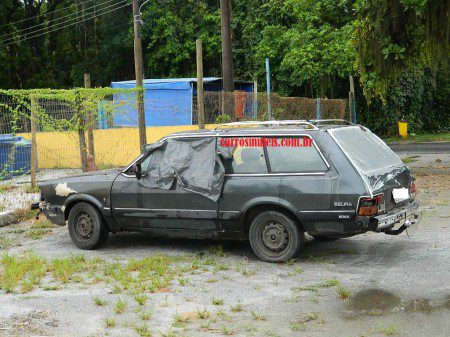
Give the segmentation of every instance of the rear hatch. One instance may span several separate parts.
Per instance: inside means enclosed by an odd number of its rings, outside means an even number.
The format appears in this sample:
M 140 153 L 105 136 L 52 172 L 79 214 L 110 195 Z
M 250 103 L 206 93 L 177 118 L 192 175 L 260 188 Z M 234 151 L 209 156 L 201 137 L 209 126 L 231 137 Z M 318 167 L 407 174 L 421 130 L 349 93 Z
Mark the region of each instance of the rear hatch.
M 388 212 L 395 208 L 403 206 L 411 200 L 410 186 L 414 179 L 409 169 L 393 151 L 378 137 L 365 127 L 358 126 L 331 129 L 327 130 L 343 151 L 352 164 L 359 173 L 366 186 L 369 196 L 384 195 L 384 211 Z M 393 200 L 395 195 L 397 200 Z M 383 213 L 382 208 L 379 213 Z

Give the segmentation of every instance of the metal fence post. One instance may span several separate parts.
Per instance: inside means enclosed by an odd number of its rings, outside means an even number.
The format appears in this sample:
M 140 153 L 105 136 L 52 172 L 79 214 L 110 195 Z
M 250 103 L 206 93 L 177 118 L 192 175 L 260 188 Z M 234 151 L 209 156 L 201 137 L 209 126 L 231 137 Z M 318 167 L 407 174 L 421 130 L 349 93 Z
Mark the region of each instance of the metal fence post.
M 268 118 L 270 120 L 272 120 L 271 104 L 270 97 L 271 88 L 270 81 L 270 65 L 269 58 L 266 58 L 266 73 L 267 91 L 267 100 Z
M 322 99 L 318 98 L 316 100 L 316 119 L 321 119 L 321 100 Z
M 258 103 L 257 99 L 258 93 L 258 84 L 257 80 L 254 81 L 253 94 L 253 115 L 254 119 L 257 119 L 258 117 Z

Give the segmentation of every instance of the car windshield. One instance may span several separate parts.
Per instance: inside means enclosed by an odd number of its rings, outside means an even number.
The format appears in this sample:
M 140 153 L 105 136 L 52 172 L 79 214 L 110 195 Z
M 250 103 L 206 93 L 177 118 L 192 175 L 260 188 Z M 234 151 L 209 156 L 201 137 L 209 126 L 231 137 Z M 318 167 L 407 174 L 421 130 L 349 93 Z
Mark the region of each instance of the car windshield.
M 345 153 L 354 166 L 361 172 L 366 173 L 400 165 L 402 164 L 401 159 L 378 137 L 366 128 L 363 129 L 357 125 L 353 127 L 349 127 L 333 129 L 328 130 L 330 134 Z

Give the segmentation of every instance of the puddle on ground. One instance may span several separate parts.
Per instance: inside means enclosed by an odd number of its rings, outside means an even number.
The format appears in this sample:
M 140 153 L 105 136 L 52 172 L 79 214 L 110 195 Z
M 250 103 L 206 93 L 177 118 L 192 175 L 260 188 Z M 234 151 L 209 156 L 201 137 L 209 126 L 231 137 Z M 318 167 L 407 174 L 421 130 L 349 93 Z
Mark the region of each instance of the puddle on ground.
M 397 296 L 387 291 L 379 289 L 368 289 L 359 292 L 349 298 L 348 309 L 355 311 L 368 311 L 366 312 L 373 311 L 388 311 L 400 305 L 402 300 Z
M 374 289 L 369 289 L 363 290 L 350 297 L 350 298 L 347 304 L 347 312 L 345 315 L 347 319 L 355 319 L 362 315 L 382 315 L 387 312 L 429 313 L 436 310 L 450 309 L 450 295 L 446 296 L 443 301 L 432 301 L 428 299 L 416 299 L 408 301 L 404 301 L 398 296 L 386 290 L 372 288 Z

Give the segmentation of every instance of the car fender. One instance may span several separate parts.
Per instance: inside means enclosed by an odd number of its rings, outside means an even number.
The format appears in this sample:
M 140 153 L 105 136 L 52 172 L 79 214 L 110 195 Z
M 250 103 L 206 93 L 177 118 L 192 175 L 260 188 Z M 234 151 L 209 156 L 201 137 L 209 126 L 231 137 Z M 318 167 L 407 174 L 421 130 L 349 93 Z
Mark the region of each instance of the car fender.
M 85 201 L 92 204 L 97 207 L 102 214 L 104 214 L 104 207 L 99 200 L 94 197 L 90 195 L 76 193 L 78 194 L 73 194 L 69 196 L 66 198 L 62 207 L 62 210 L 67 217 L 67 210 L 70 210 L 71 206 L 72 205 L 77 202 L 84 201 Z
M 278 197 L 268 197 L 262 196 L 264 197 L 259 197 L 253 198 L 249 200 L 243 205 L 242 209 L 242 213 L 245 217 L 245 215 L 249 209 L 255 206 L 264 205 L 272 205 L 282 207 L 288 210 L 295 215 L 295 216 L 298 220 L 298 211 L 294 205 L 286 200 Z

